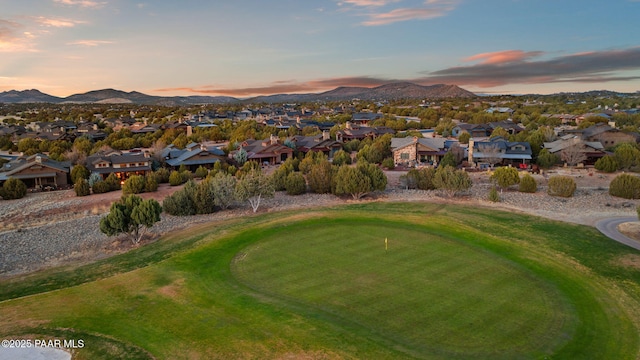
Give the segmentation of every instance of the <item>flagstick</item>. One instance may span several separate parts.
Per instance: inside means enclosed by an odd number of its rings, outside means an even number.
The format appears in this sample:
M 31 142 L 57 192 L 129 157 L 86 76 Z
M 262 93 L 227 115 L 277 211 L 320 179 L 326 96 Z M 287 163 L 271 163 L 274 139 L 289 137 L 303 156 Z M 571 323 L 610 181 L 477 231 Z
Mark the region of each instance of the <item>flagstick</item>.
M 388 240 L 389 239 L 385 238 L 385 251 L 388 250 Z

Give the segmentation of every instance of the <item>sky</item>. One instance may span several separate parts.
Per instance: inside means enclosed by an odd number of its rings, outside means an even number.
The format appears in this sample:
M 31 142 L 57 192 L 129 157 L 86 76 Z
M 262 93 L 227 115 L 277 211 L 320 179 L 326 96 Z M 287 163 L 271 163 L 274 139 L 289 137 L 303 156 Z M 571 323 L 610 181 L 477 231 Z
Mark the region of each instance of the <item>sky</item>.
M 640 0 L 228 0 L 0 0 L 0 91 L 33 89 L 63 97 L 92 90 L 110 88 L 162 96 L 200 95 L 245 97 L 270 94 L 322 92 L 341 86 L 377 86 L 396 81 L 408 81 L 423 85 L 454 84 L 476 93 L 491 94 L 553 93 L 604 89 L 625 92 L 640 91 Z

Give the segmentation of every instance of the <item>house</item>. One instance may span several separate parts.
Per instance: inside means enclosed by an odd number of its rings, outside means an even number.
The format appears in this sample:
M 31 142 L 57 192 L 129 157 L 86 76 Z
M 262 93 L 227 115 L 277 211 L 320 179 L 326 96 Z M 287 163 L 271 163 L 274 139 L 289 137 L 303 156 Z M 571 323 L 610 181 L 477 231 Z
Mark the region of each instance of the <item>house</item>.
M 336 140 L 343 143 L 353 140 L 363 140 L 367 138 L 371 138 L 374 139 L 379 136 L 386 134 L 393 134 L 396 132 L 392 129 L 387 127 L 375 127 L 375 128 L 364 126 L 361 127 L 353 124 L 347 121 L 345 129 L 339 130 L 336 134 Z
M 621 143 L 636 143 L 638 139 L 638 135 L 636 134 L 626 133 L 618 129 L 612 127 L 604 123 L 598 123 L 596 124 L 584 129 L 575 129 L 563 131 L 560 135 L 575 135 L 587 142 L 600 142 L 604 148 L 608 148 L 613 147 Z
M 87 167 L 91 172 L 99 174 L 104 178 L 113 173 L 123 182 L 132 175 L 145 175 L 152 171 L 151 164 L 152 161 L 147 153 L 135 152 L 126 153 L 117 151 L 107 153 L 99 152 L 86 158 Z
M 404 138 L 391 138 L 391 149 L 395 165 L 415 166 L 417 164 L 421 164 L 425 163 L 433 165 L 437 165 L 447 152 L 446 142 L 446 138 L 428 138 L 408 137 Z
M 579 163 L 586 165 L 593 165 L 597 160 L 606 155 L 603 145 L 598 141 L 586 141 L 578 136 L 568 134 L 561 137 L 557 140 L 552 142 L 545 142 L 542 147 L 546 149 L 551 153 L 556 155 L 565 162 L 571 164 L 572 162 Z
M 46 186 L 58 187 L 69 185 L 70 164 L 66 162 L 61 162 L 53 160 L 43 154 L 35 154 L 30 156 L 21 156 L 3 165 L 0 169 L 0 183 L 2 183 L 10 178 L 16 178 L 22 180 L 28 188 L 35 188 L 40 189 Z
M 303 136 L 299 135 L 293 136 L 287 139 L 296 145 L 296 150 L 304 154 L 305 154 L 311 151 L 316 152 L 321 152 L 328 156 L 330 160 L 336 152 L 342 149 L 342 144 L 339 142 L 331 139 L 329 131 L 325 130 L 322 135 L 310 136 Z
M 218 145 L 208 145 L 204 143 L 198 144 L 192 143 L 183 149 L 176 149 L 174 145 L 170 145 L 162 151 L 163 158 L 168 165 L 175 169 L 177 169 L 183 165 L 193 172 L 195 172 L 198 167 L 203 166 L 206 168 L 212 168 L 216 162 L 227 162 L 226 154 Z
M 468 149 L 468 159 L 469 163 L 489 163 L 493 165 L 497 164 L 504 165 L 517 165 L 529 163 L 532 158 L 532 151 L 529 142 L 510 142 L 501 137 L 495 137 L 491 139 L 478 141 L 472 138 L 469 142 Z
M 360 112 L 352 114 L 352 117 L 351 122 L 355 124 L 360 125 L 367 126 L 374 121 L 383 117 L 383 114 L 377 113 L 363 112 Z
M 287 146 L 280 144 L 278 137 L 271 135 L 270 139 L 262 140 L 246 140 L 239 146 L 247 152 L 247 160 L 251 161 L 252 160 L 262 164 L 266 163 L 272 165 L 280 164 L 293 156 L 293 149 Z M 238 150 L 230 153 L 229 156 L 232 157 Z
M 454 127 L 453 126 L 452 132 L 452 136 L 457 138 L 461 133 L 465 132 L 469 133 L 471 137 L 485 137 L 490 136 L 493 129 L 487 124 L 478 124 L 460 123 Z

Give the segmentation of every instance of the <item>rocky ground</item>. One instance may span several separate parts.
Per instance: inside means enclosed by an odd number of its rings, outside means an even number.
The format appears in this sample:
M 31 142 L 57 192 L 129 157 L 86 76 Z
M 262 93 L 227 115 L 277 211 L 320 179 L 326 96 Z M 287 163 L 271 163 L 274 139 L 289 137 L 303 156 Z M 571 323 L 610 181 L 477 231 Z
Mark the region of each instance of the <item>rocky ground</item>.
M 108 210 L 111 203 L 119 198 L 121 193 L 116 192 L 79 198 L 71 191 L 50 192 L 29 194 L 23 199 L 0 202 L 0 276 L 11 276 L 59 265 L 90 261 L 126 251 L 133 246 L 124 238 L 108 238 L 99 231 L 99 220 Z M 586 170 L 559 170 L 555 173 L 573 176 L 579 185 L 574 197 L 566 199 L 549 196 L 544 192 L 548 175 L 534 175 L 539 184 L 539 192 L 532 194 L 520 193 L 514 190 L 505 191 L 501 195 L 501 202 L 493 203 L 486 200 L 491 185 L 487 173 L 471 173 L 475 185 L 469 193 L 451 200 L 443 197 L 435 191 L 405 190 L 399 188 L 399 177 L 403 172 L 394 171 L 388 172 L 389 184 L 387 191 L 375 197 L 375 201 L 428 201 L 457 203 L 517 211 L 558 220 L 588 225 L 593 225 L 599 219 L 618 216 L 634 216 L 640 201 L 633 201 L 612 197 L 606 191 L 612 176 L 593 173 Z M 273 199 L 266 199 L 259 212 L 333 205 L 347 201 L 331 195 L 308 194 L 294 197 L 278 192 Z M 234 209 L 213 214 L 188 217 L 176 217 L 164 214 L 161 221 L 151 229 L 151 237 L 195 223 L 220 220 L 232 217 L 251 215 L 249 206 L 239 206 Z M 143 194 L 143 197 L 153 197 L 160 201 L 178 188 L 162 185 L 157 193 Z

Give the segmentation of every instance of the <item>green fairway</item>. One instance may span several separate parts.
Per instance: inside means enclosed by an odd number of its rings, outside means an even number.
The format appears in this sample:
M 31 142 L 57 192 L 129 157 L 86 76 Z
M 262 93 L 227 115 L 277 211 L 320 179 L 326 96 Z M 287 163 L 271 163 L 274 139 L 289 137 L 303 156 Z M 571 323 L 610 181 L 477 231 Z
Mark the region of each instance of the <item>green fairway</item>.
M 526 359 L 533 358 L 588 359 L 636 359 L 639 355 L 640 271 L 624 261 L 640 254 L 605 238 L 592 228 L 559 223 L 523 215 L 457 206 L 417 203 L 369 203 L 315 210 L 266 214 L 207 225 L 173 234 L 130 253 L 79 268 L 66 269 L 0 282 L 0 335 L 4 338 L 84 339 L 86 346 L 75 351 L 78 359 L 198 359 L 341 358 L 380 359 L 420 358 L 433 359 Z

